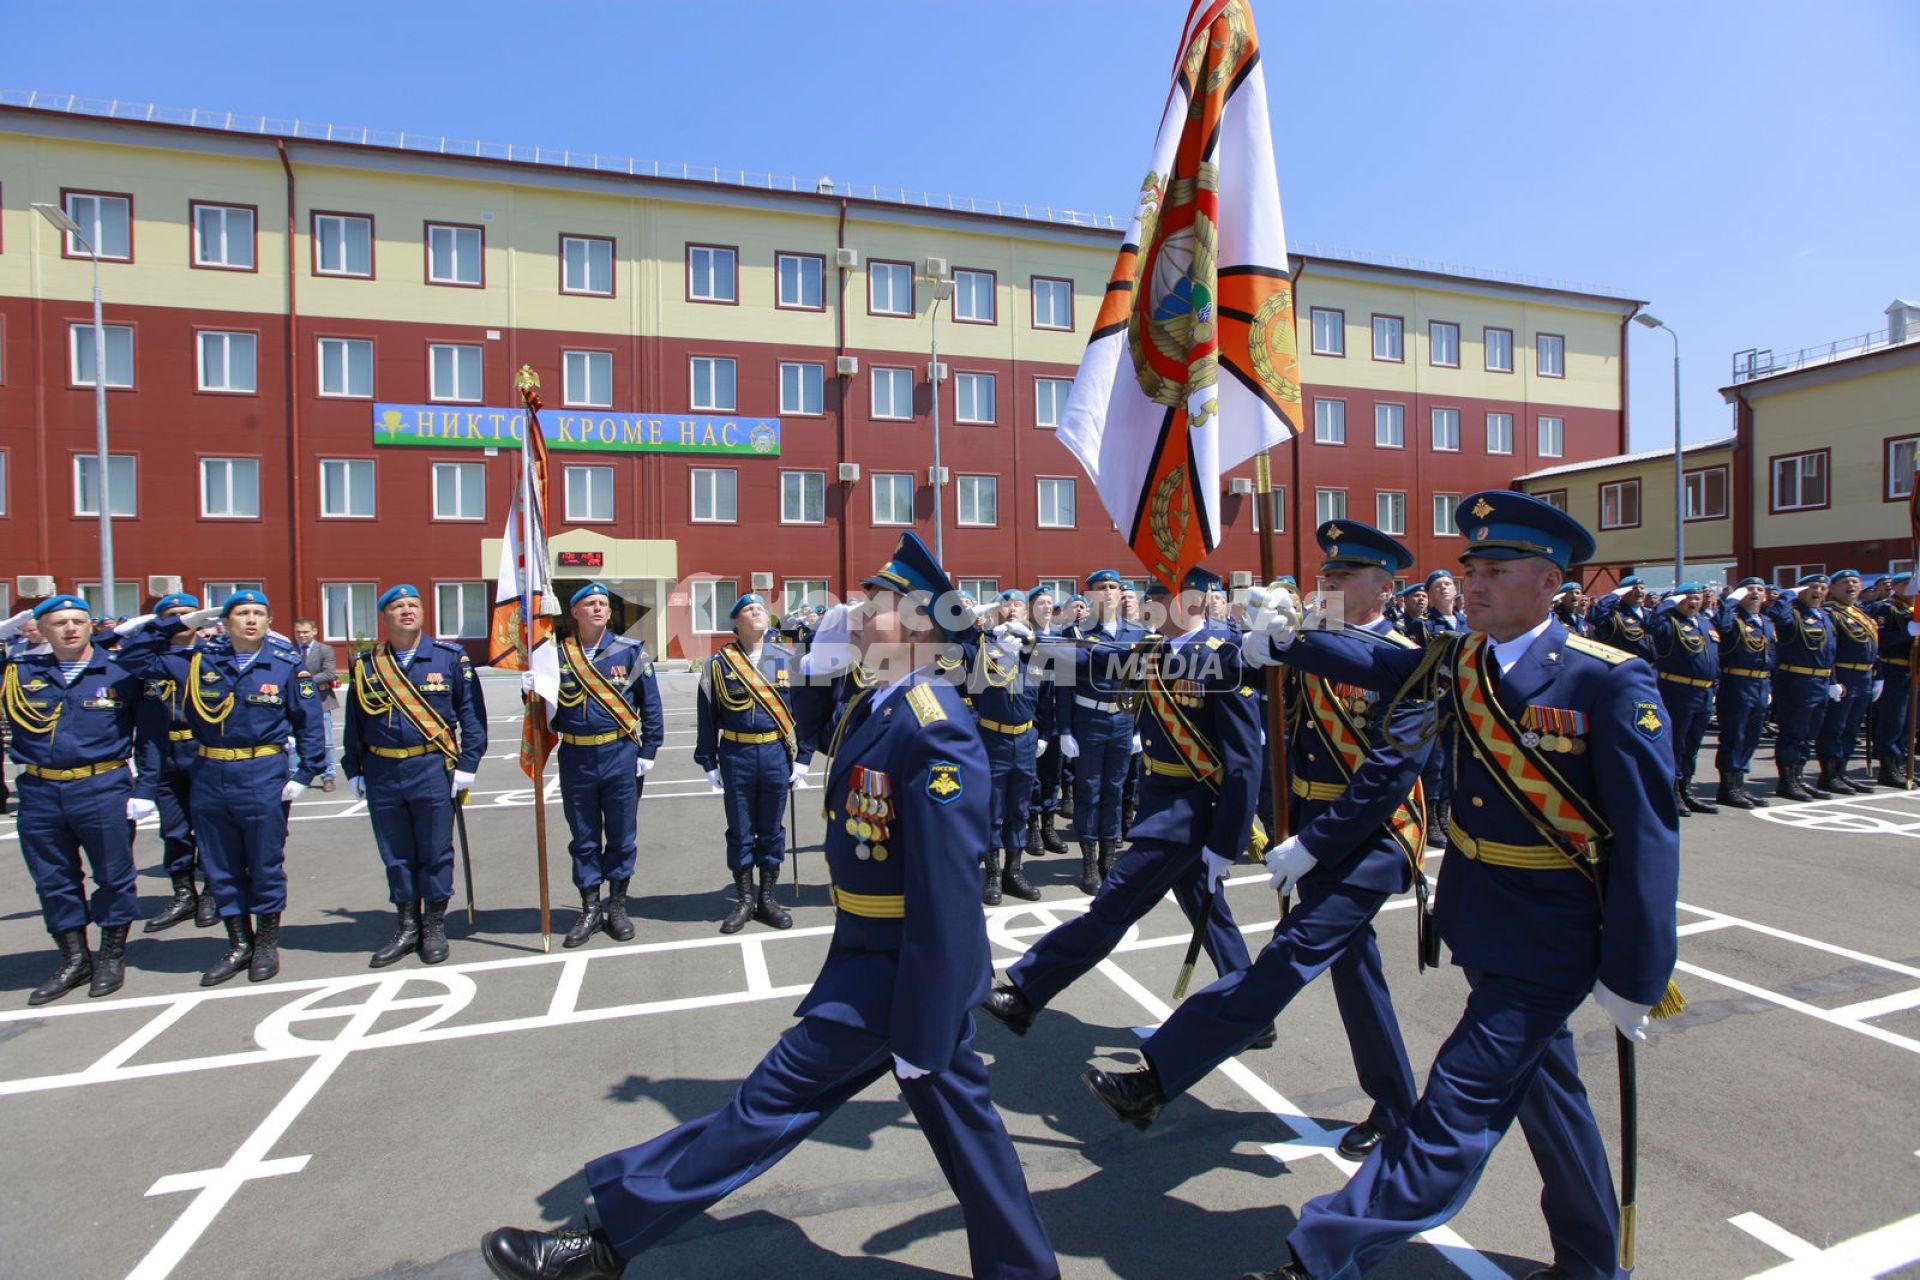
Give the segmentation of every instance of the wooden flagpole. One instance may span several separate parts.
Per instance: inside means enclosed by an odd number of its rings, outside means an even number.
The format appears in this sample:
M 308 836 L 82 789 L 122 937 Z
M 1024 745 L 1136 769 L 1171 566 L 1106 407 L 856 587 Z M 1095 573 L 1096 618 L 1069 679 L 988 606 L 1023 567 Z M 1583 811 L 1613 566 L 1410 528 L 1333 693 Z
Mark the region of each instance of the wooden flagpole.
M 540 926 L 543 953 L 551 953 L 551 913 L 544 789 L 545 754 L 536 752 L 533 787 Z M 522 538 L 521 613 L 520 644 L 524 670 L 531 671 L 531 631 L 533 616 L 528 569 L 533 548 L 531 534 L 533 514 L 528 499 L 533 479 L 526 473 L 530 446 L 523 444 L 521 475 Z M 525 431 L 538 431 L 538 377 L 525 365 L 515 379 L 527 413 Z M 538 692 L 523 694 L 525 717 L 523 724 L 523 744 L 531 724 L 537 724 L 540 738 L 546 733 L 546 706 Z

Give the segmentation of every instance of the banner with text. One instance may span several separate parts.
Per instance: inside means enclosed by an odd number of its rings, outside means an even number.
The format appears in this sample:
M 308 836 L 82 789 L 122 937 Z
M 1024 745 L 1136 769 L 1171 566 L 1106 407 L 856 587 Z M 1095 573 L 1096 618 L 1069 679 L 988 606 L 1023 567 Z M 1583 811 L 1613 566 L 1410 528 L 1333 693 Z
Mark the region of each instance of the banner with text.
M 781 444 L 780 419 L 730 416 L 650 413 L 617 413 L 562 409 L 541 414 L 540 426 L 550 449 L 601 452 L 677 453 L 778 456 Z M 378 446 L 452 448 L 519 448 L 525 428 L 526 414 L 520 409 L 376 403 L 373 407 L 373 443 Z

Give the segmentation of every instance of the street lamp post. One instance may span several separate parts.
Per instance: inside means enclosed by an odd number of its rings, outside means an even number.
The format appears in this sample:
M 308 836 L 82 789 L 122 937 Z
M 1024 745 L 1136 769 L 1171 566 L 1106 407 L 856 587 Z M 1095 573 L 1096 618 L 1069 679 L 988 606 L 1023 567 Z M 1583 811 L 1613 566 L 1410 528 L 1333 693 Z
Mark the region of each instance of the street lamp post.
M 929 312 L 930 334 L 930 355 L 929 380 L 932 396 L 932 474 L 934 502 L 935 557 L 944 567 L 943 523 L 943 499 L 944 475 L 941 465 L 940 438 L 941 419 L 940 390 L 941 380 L 937 341 L 937 313 L 940 303 L 953 297 L 954 287 L 952 280 L 940 279 L 933 284 L 933 301 Z
M 1666 331 L 1673 343 L 1673 382 L 1674 404 L 1673 414 L 1675 489 L 1675 505 L 1674 586 L 1678 587 L 1684 576 L 1684 529 L 1685 519 L 1684 466 L 1682 454 L 1680 359 L 1677 335 L 1670 327 L 1653 315 L 1642 312 L 1634 316 L 1635 321 L 1643 326 Z
M 92 291 L 94 349 L 93 381 L 95 397 L 97 494 L 103 610 L 106 615 L 114 614 L 115 575 L 112 524 L 109 496 L 109 465 L 106 384 L 106 346 L 103 320 L 99 257 L 95 246 L 98 235 L 98 218 L 91 238 L 64 209 L 51 203 L 35 202 L 31 206 L 60 231 L 70 237 L 84 249 L 91 260 L 93 284 Z

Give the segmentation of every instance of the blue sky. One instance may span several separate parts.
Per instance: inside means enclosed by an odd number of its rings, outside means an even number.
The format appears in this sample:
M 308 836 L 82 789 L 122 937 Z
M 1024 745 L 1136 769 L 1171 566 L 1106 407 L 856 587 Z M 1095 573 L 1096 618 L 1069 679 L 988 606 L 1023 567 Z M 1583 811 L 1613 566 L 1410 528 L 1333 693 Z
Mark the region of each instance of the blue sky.
M 1783 351 L 1879 328 L 1891 298 L 1920 296 L 1920 88 L 1920 6 L 1893 0 L 1551 3 L 1547 0 L 1386 0 L 1328 5 L 1254 0 L 1274 109 L 1282 195 L 1290 239 L 1612 286 L 1649 304 L 1682 338 L 1685 436 L 1695 440 L 1731 429 L 1721 398 L 1732 351 L 1757 346 Z M 1143 173 L 1186 0 L 752 0 L 528 5 L 337 0 L 321 6 L 200 0 L 189 6 L 96 0 L 95 40 L 81 39 L 66 6 L 10 5 L 0 85 L 526 143 L 1125 213 Z M 1654 447 L 1672 435 L 1669 338 L 1633 329 L 1633 447 Z

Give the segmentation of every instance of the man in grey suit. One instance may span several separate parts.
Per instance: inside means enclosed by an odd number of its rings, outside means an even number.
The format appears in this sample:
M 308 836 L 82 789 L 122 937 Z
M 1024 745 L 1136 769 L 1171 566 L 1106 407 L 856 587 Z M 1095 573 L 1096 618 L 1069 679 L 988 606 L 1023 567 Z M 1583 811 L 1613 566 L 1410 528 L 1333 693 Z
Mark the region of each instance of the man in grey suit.
M 336 657 L 332 646 L 319 640 L 317 623 L 312 619 L 303 617 L 295 620 L 294 637 L 305 663 L 305 669 L 312 677 L 322 706 L 325 744 L 325 767 L 318 781 L 324 791 L 332 792 L 336 785 L 336 760 L 334 748 L 334 718 L 339 705 L 336 693 L 337 677 Z

